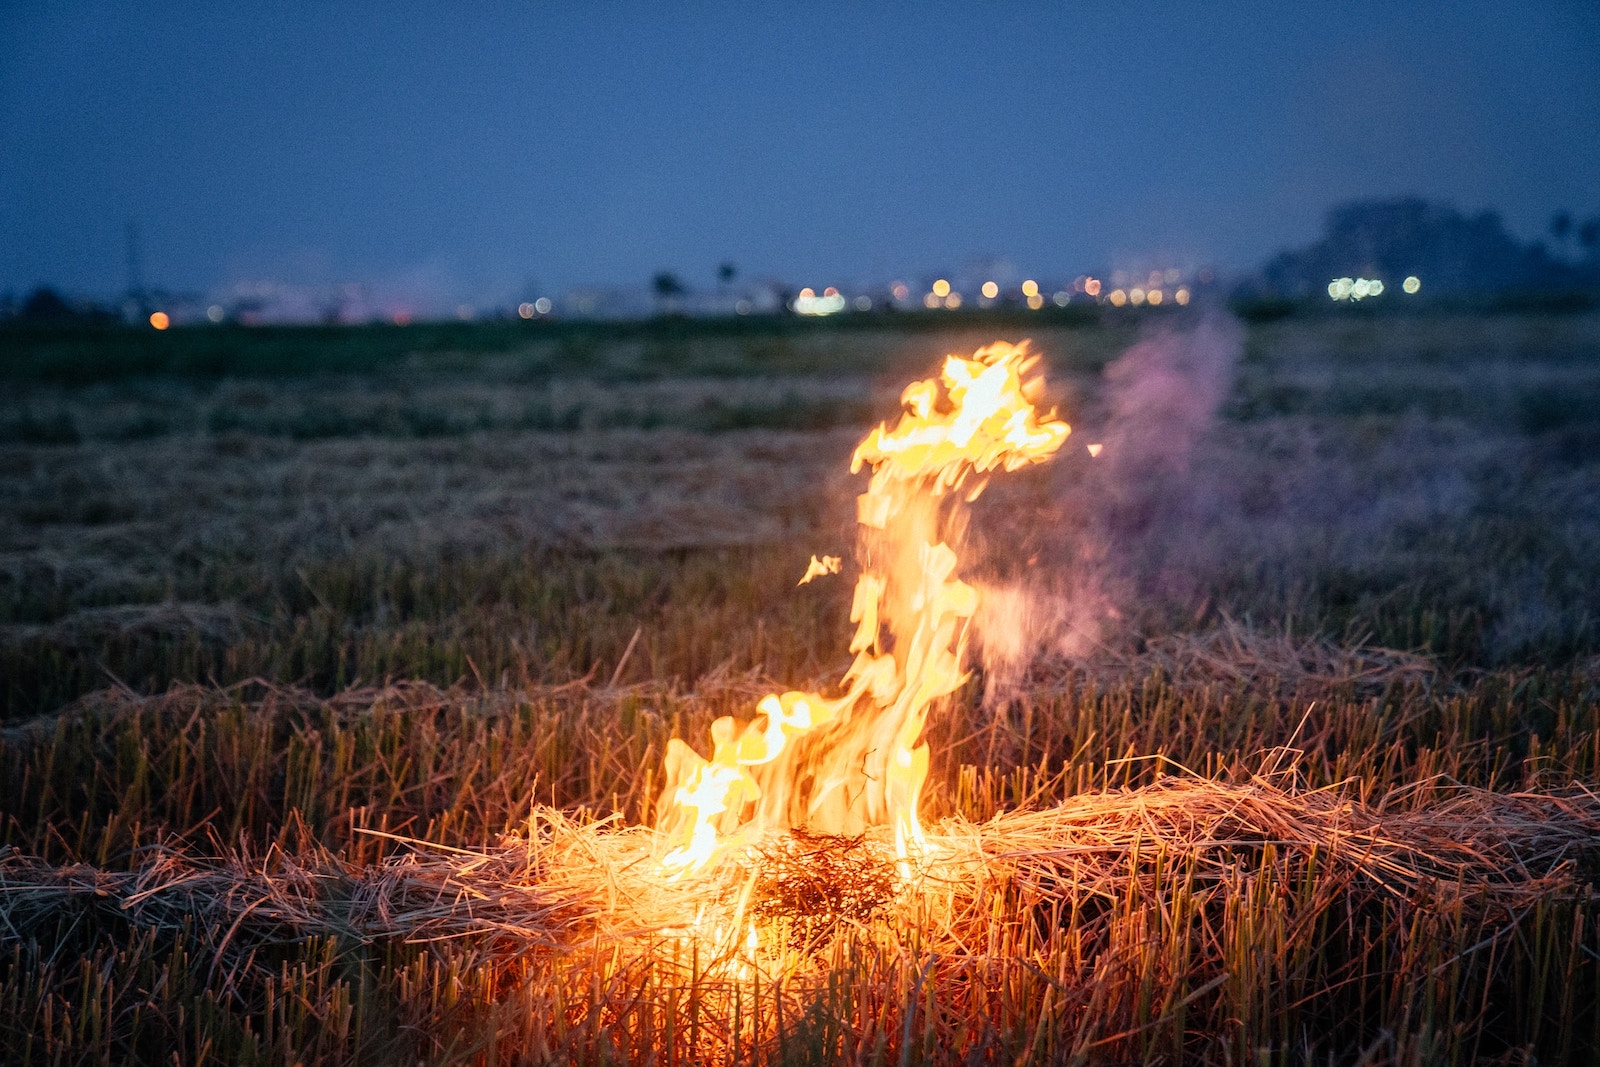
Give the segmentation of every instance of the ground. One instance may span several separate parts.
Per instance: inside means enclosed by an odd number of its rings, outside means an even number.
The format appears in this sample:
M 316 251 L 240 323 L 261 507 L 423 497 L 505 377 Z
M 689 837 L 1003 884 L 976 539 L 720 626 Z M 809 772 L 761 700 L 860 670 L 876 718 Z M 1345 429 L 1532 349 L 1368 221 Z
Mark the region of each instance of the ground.
M 194 331 L 153 334 L 0 335 L 7 394 L 0 401 L 0 1044 L 17 1060 L 317 1061 L 845 1057 L 1322 1062 L 1583 1061 L 1600 1021 L 1593 793 L 1600 771 L 1600 316 L 1551 312 L 1376 314 L 1364 311 L 1241 323 L 1222 313 L 831 325 L 458 326 L 427 331 Z M 996 483 L 974 506 L 963 571 L 984 593 L 968 685 L 935 715 L 927 817 L 993 883 L 992 899 L 930 888 L 824 932 L 805 924 L 808 955 L 672 981 L 658 942 L 637 969 L 599 962 L 601 935 L 633 945 L 572 872 L 574 848 L 616 864 L 651 818 L 667 738 L 701 744 L 716 714 L 746 714 L 767 687 L 826 686 L 848 664 L 847 578 L 794 586 L 812 553 L 852 553 L 854 444 L 941 355 L 1026 336 L 1043 358 L 1049 397 L 1076 428 L 1059 461 Z M 427 941 L 416 897 L 481 888 L 503 912 Z M 768 1016 L 727 1015 L 727 996 L 769 971 L 783 979 Z M 477 872 L 370 830 L 483 854 Z

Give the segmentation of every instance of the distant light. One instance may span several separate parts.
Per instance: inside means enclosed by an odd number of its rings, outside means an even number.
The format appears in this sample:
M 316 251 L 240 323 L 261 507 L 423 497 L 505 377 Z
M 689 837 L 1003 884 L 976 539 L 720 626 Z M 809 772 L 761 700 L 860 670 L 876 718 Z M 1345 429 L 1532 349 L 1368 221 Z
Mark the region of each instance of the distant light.
M 1147 278 L 1147 286 L 1152 289 L 1157 288 L 1163 283 L 1164 277 L 1162 271 L 1152 271 Z
M 1153 306 L 1159 306 L 1163 302 L 1164 294 L 1161 289 L 1157 288 L 1149 291 L 1147 298 L 1148 302 Z
M 873 305 L 869 296 L 862 295 L 855 298 L 853 303 L 856 310 L 864 312 L 870 311 Z
M 155 311 L 149 317 L 149 322 L 152 327 L 159 331 L 168 329 L 170 325 L 170 319 L 167 313 L 160 311 Z
M 925 307 L 932 309 L 941 306 L 941 299 L 933 291 L 925 294 L 923 300 Z
M 405 309 L 399 309 L 392 313 L 391 320 L 394 325 L 403 327 L 408 325 L 411 320 L 411 314 L 409 310 Z
M 531 319 L 535 313 L 535 305 L 531 302 L 523 302 L 518 305 L 518 315 L 523 319 Z
M 1129 291 L 1128 296 L 1131 303 L 1135 306 L 1140 306 L 1145 302 L 1146 294 L 1142 288 L 1138 287 L 1134 287 Z
M 803 288 L 791 306 L 797 314 L 812 316 L 825 316 L 845 310 L 847 306 L 846 298 L 833 287 L 829 287 L 822 296 L 817 296 L 810 287 Z
M 1053 296 L 1053 302 L 1060 307 L 1067 307 L 1071 300 L 1071 293 L 1065 290 L 1061 290 L 1056 292 Z
M 533 303 L 534 309 L 537 313 L 542 315 L 551 313 L 554 305 L 549 297 L 539 297 Z
M 892 295 L 895 300 L 904 300 L 908 298 L 910 293 L 909 287 L 905 284 L 897 281 L 892 287 Z
M 1084 292 L 1091 297 L 1096 297 L 1102 292 L 1102 285 L 1101 280 L 1091 277 L 1084 282 Z
M 1380 279 L 1353 278 L 1336 278 L 1329 283 L 1327 291 L 1331 299 L 1338 301 L 1347 300 L 1358 301 L 1367 297 L 1382 295 L 1385 286 Z
M 458 319 L 465 321 L 471 321 L 474 316 L 474 309 L 469 305 L 465 304 L 457 305 L 456 312 Z
M 1028 307 L 1033 310 L 1039 310 L 1044 305 L 1044 298 L 1036 292 L 1027 296 L 1026 299 Z
M 1181 272 L 1174 268 L 1164 271 L 1164 281 L 1168 284 L 1175 284 L 1181 279 Z
M 1021 290 L 1024 296 L 1032 298 L 1039 295 L 1040 289 L 1038 283 L 1034 280 L 1030 279 L 1024 281 L 1021 286 Z
M 981 288 L 982 295 L 989 299 L 993 299 L 997 297 L 999 292 L 999 287 L 993 280 L 984 282 Z
M 1091 458 L 1097 458 L 1101 453 L 1104 447 L 1102 443 L 1093 443 L 1087 445 L 1087 450 Z
M 1109 301 L 1115 306 L 1120 307 L 1127 303 L 1127 295 L 1122 289 L 1114 289 L 1108 296 Z
M 1408 294 L 1415 294 L 1420 290 L 1421 284 L 1420 280 L 1417 276 L 1413 275 L 1405 278 L 1402 285 L 1403 291 Z
M 946 280 L 942 278 L 935 281 L 931 287 L 934 295 L 942 299 L 950 295 L 951 291 L 951 284 Z
M 735 312 L 739 315 L 748 315 L 752 309 L 752 305 L 749 300 L 741 299 L 735 303 Z
M 944 304 L 947 309 L 958 309 L 962 304 L 962 298 L 959 293 L 951 292 L 944 299 Z
M 1190 290 L 1186 288 L 1180 287 L 1176 292 L 1174 297 L 1176 302 L 1181 306 L 1186 306 L 1189 302 L 1191 297 Z
M 221 323 L 225 316 L 224 308 L 220 305 L 213 305 L 208 307 L 206 313 L 208 320 L 214 323 Z

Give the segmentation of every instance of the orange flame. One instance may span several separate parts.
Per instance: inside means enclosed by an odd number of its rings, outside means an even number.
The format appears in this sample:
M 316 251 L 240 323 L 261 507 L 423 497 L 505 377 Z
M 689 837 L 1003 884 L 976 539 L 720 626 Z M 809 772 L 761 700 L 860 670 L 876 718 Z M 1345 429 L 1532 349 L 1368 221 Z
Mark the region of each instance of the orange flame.
M 967 358 L 949 356 L 937 379 L 914 382 L 903 393 L 904 414 L 892 431 L 881 424 L 854 450 L 852 473 L 868 465 L 873 473 L 857 504 L 864 559 L 849 618 L 857 627 L 849 647 L 856 656 L 835 699 L 800 691 L 766 696 L 749 723 L 723 716 L 712 725 L 713 755 L 707 760 L 678 738 L 669 742 L 657 827 L 667 839 L 662 869 L 673 879 L 707 868 L 741 835 L 797 825 L 824 833 L 856 834 L 871 826 L 891 826 L 903 873 L 928 847 L 917 811 L 929 761 L 928 745 L 921 738 L 932 701 L 957 690 L 968 678 L 962 667 L 968 625 L 977 608 L 978 592 L 956 577 L 960 508 L 980 494 L 991 471 L 1012 470 L 1046 459 L 1061 447 L 1071 428 L 1051 413 L 1040 416 L 1028 398 L 1041 383 L 1023 378 L 1038 361 L 1022 346 L 996 342 Z M 802 584 L 821 568 L 815 557 Z

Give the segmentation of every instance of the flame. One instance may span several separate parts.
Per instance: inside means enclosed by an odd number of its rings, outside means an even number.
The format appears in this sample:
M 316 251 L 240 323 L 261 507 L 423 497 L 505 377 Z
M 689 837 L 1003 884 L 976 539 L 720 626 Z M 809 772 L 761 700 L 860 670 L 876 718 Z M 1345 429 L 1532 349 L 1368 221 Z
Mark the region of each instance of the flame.
M 816 578 L 838 573 L 841 565 L 841 557 L 833 556 L 818 557 L 812 554 L 805 574 L 796 585 L 804 585 Z
M 869 484 L 857 500 L 863 562 L 849 618 L 857 626 L 848 648 L 857 657 L 841 681 L 841 696 L 791 692 L 764 697 L 750 722 L 722 716 L 711 726 L 713 753 L 708 760 L 678 738 L 669 742 L 657 827 L 667 842 L 661 865 L 669 880 L 703 870 L 743 834 L 800 825 L 822 833 L 856 834 L 871 826 L 890 826 L 903 875 L 929 849 L 917 810 L 930 759 L 922 736 L 932 702 L 957 690 L 969 677 L 962 667 L 968 626 L 979 605 L 977 591 L 956 577 L 962 508 L 980 495 L 990 473 L 1039 463 L 1061 448 L 1071 427 L 1032 405 L 1041 380 L 1023 380 L 1037 362 L 1025 346 L 996 342 L 968 357 L 948 356 L 938 378 L 914 382 L 903 392 L 904 413 L 893 430 L 880 424 L 852 454 L 851 473 L 870 467 Z M 837 557 L 813 558 L 802 583 L 838 569 Z

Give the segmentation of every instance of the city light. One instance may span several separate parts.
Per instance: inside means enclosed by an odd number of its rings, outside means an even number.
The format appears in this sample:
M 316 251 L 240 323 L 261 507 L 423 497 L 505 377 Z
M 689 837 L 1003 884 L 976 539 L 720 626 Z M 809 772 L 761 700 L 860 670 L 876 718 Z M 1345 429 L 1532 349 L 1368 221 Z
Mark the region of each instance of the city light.
M 1149 291 L 1146 298 L 1149 304 L 1153 306 L 1157 306 L 1161 305 L 1164 299 L 1164 294 L 1161 289 L 1157 288 Z
M 1108 295 L 1108 299 L 1115 307 L 1123 307 L 1127 302 L 1127 294 L 1121 289 L 1115 289 Z
M 1175 302 L 1181 306 L 1186 306 L 1190 301 L 1191 296 L 1189 288 L 1180 287 L 1174 295 Z
M 1384 290 L 1384 283 L 1378 279 L 1352 278 L 1345 277 L 1335 279 L 1329 283 L 1327 291 L 1331 299 L 1338 301 L 1358 301 L 1367 297 L 1381 295 Z
M 1071 300 L 1071 293 L 1065 290 L 1060 290 L 1053 295 L 1052 299 L 1055 304 L 1060 307 L 1067 307 Z
M 984 282 L 981 288 L 982 295 L 986 298 L 991 300 L 997 297 L 999 292 L 999 287 L 993 280 Z
M 1088 295 L 1092 297 L 1096 297 L 1102 292 L 1102 284 L 1100 280 L 1096 278 L 1090 277 L 1085 281 L 1083 291 Z
M 549 314 L 552 310 L 553 304 L 549 297 L 539 297 L 534 302 L 534 309 L 539 314 Z
M 944 306 L 948 309 L 954 310 L 959 308 L 962 303 L 962 299 L 959 293 L 951 292 L 944 299 Z
M 1036 281 L 1030 279 L 1024 281 L 1021 286 L 1021 291 L 1025 297 L 1033 298 L 1040 294 L 1040 287 Z
M 1128 296 L 1130 302 L 1135 306 L 1140 306 L 1145 302 L 1146 294 L 1143 288 L 1139 287 L 1134 287 L 1129 291 Z
M 1026 300 L 1028 307 L 1032 310 L 1039 310 L 1044 305 L 1044 298 L 1036 292 L 1027 296 Z
M 168 314 L 162 311 L 155 311 L 149 317 L 149 322 L 152 327 L 159 331 L 168 329 L 170 322 Z
M 1417 276 L 1413 275 L 1405 278 L 1402 285 L 1403 291 L 1408 294 L 1415 294 L 1420 290 L 1421 284 L 1420 280 Z
M 926 308 L 932 309 L 940 307 L 942 302 L 940 297 L 932 291 L 924 295 L 923 301 Z
M 793 310 L 798 314 L 810 316 L 825 316 L 845 310 L 847 306 L 847 300 L 834 286 L 826 287 L 823 296 L 817 296 L 810 287 L 803 288 L 793 303 Z
M 531 319 L 535 313 L 535 309 L 533 303 L 529 302 L 523 302 L 518 305 L 518 315 L 523 319 Z
M 220 305 L 213 304 L 208 307 L 206 314 L 209 321 L 213 323 L 221 323 L 225 316 L 225 309 Z
M 940 278 L 934 282 L 931 288 L 934 295 L 942 299 L 950 295 L 951 291 L 951 285 L 946 279 Z

